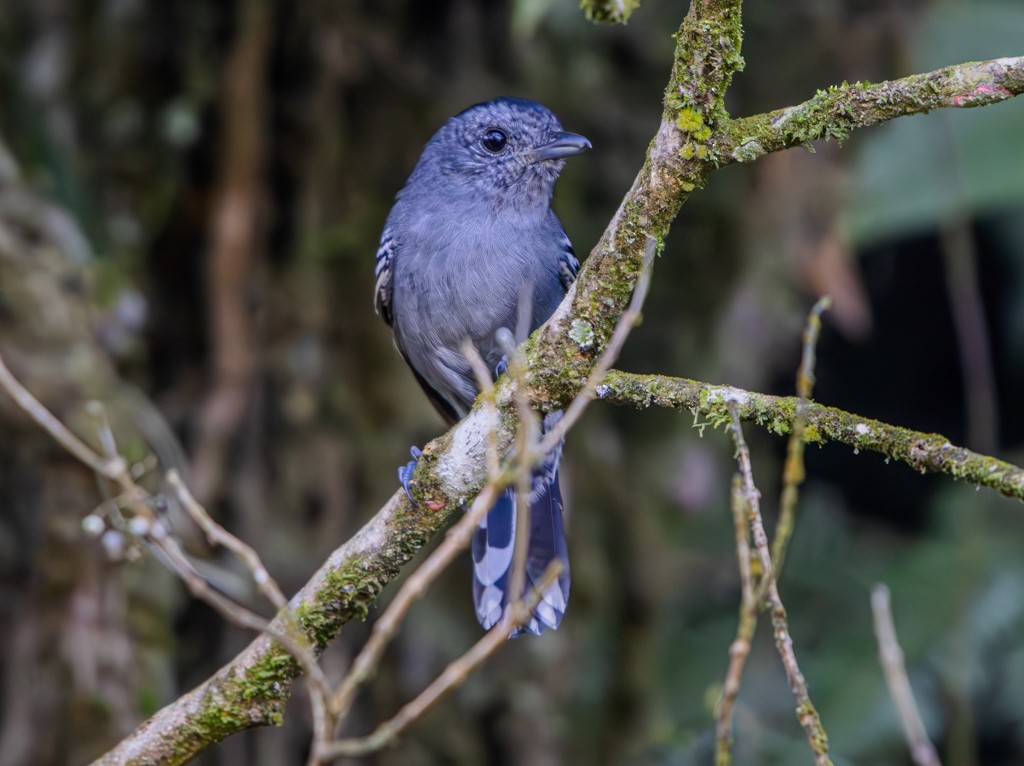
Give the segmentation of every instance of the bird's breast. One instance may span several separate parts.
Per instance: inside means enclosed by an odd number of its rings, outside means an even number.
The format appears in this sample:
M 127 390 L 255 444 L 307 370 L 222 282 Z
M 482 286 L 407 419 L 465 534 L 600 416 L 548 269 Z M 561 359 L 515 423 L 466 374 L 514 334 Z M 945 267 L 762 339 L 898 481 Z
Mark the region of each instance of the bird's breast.
M 477 339 L 492 335 L 500 326 L 515 330 L 520 302 L 524 300 L 532 301 L 537 288 L 548 282 L 558 285 L 557 261 L 549 256 L 542 237 L 529 229 L 482 221 L 474 226 L 463 220 L 433 220 L 408 243 L 404 243 L 396 261 L 396 305 L 414 306 L 418 316 L 427 318 L 442 342 L 459 344 L 466 337 Z

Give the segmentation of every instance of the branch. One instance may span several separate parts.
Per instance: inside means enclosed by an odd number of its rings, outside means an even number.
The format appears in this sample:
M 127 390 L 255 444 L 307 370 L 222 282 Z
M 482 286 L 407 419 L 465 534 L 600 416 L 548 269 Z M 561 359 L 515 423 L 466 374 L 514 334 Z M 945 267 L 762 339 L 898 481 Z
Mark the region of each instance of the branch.
M 904 655 L 897 638 L 891 607 L 890 590 L 883 584 L 876 584 L 871 593 L 871 604 L 880 660 L 887 685 L 900 719 L 913 761 L 918 766 L 942 766 L 936 751 L 928 736 L 927 731 L 918 709 L 904 664 Z
M 804 457 L 806 441 L 806 410 L 811 398 L 815 378 L 816 348 L 821 326 L 821 314 L 831 306 L 831 297 L 825 296 L 818 300 L 809 314 L 803 337 L 802 356 L 796 379 L 796 392 L 798 399 L 788 443 L 783 473 L 783 487 L 780 499 L 780 513 L 771 550 L 777 578 L 783 567 L 786 552 L 795 522 L 795 512 L 799 488 L 806 476 Z
M 400 732 L 463 683 L 470 674 L 485 660 L 507 643 L 509 634 L 529 621 L 533 610 L 541 600 L 543 593 L 557 578 L 561 571 L 562 563 L 556 560 L 551 563 L 538 584 L 523 597 L 512 602 L 502 619 L 462 656 L 450 663 L 440 675 L 417 697 L 402 707 L 395 716 L 381 724 L 369 736 L 331 742 L 319 747 L 321 752 L 316 753 L 317 758 L 325 760 L 347 755 L 365 755 L 382 749 L 393 742 Z
M 749 656 L 757 625 L 758 601 L 755 594 L 752 570 L 748 520 L 750 503 L 744 491 L 744 479 L 737 475 L 733 479 L 731 494 L 731 507 L 736 535 L 737 558 L 741 585 L 741 601 L 736 636 L 729 648 L 729 662 L 717 710 L 715 766 L 728 766 L 732 759 L 732 725 L 733 713 L 740 690 L 743 669 Z
M 298 676 L 299 666 L 288 652 L 264 633 L 208 680 L 156 714 L 94 764 L 106 765 L 132 763 L 144 756 L 147 763 L 180 764 L 229 735 L 258 725 L 280 725 L 292 678 Z M 377 594 L 431 533 L 437 522 L 430 514 L 411 513 L 404 492 L 399 491 L 357 535 L 336 551 L 290 603 L 302 632 L 321 650 L 337 632 L 341 624 L 352 618 L 364 619 Z M 287 630 L 290 622 L 280 616 L 271 624 L 279 633 Z
M 728 403 L 729 425 L 736 447 L 741 479 L 739 491 L 743 498 L 757 561 L 760 565 L 758 591 L 765 593 L 759 605 L 762 610 L 769 613 L 775 643 L 796 703 L 796 715 L 805 732 L 817 766 L 834 766 L 829 754 L 828 738 L 818 713 L 810 698 L 807 683 L 799 666 L 789 629 L 787 613 L 780 595 L 760 508 L 760 493 L 753 481 L 750 452 L 744 439 L 735 401 Z M 724 741 L 720 736 L 717 742 L 721 745 Z M 719 757 L 726 751 L 720 750 Z
M 942 435 L 917 431 L 866 418 L 832 407 L 807 401 L 805 441 L 813 443 L 841 442 L 855 449 L 871 451 L 908 464 L 922 473 L 943 473 L 979 486 L 985 486 L 1011 498 L 1024 499 L 1024 469 L 1001 460 L 954 445 Z M 689 411 L 708 420 L 714 428 L 729 421 L 727 402 L 736 401 L 741 420 L 753 422 L 778 435 L 791 433 L 801 399 L 751 392 L 731 387 L 660 375 L 642 375 L 612 370 L 597 389 L 598 398 L 611 403 L 633 406 L 642 409 L 652 405 Z
M 834 139 L 841 143 L 855 129 L 878 124 L 898 117 L 923 113 L 942 108 L 968 108 L 994 104 L 1024 93 L 1024 56 L 954 65 L 930 72 L 875 84 L 863 82 L 834 86 L 820 91 L 811 99 L 799 105 L 733 121 L 729 127 L 727 138 L 716 148 L 723 164 L 752 161 L 767 153 L 798 146 L 806 146 L 818 139 Z
M 731 743 L 732 712 L 739 694 L 741 678 L 756 628 L 758 608 L 773 588 L 781 617 L 781 626 L 788 633 L 784 610 L 778 596 L 777 584 L 789 538 L 793 530 L 799 486 L 805 478 L 804 458 L 806 410 L 813 389 L 817 339 L 820 333 L 820 315 L 832 303 L 827 296 L 817 301 L 809 314 L 804 332 L 802 357 L 796 378 L 796 389 L 799 400 L 789 441 L 783 476 L 783 489 L 780 500 L 780 515 L 772 548 L 769 553 L 760 510 L 760 495 L 754 484 L 749 452 L 740 425 L 735 402 L 729 402 L 728 409 L 741 474 L 734 477 L 731 502 L 733 512 L 742 595 L 737 633 L 729 652 L 730 658 L 718 711 L 715 766 L 728 766 L 732 761 Z M 817 760 L 820 750 L 828 750 L 820 720 L 814 720 L 815 726 L 807 730 Z M 758 558 L 760 580 L 755 591 L 750 550 L 750 537 L 754 540 Z M 824 748 L 814 746 L 819 729 Z M 796 667 L 789 677 L 802 677 Z M 779 649 L 785 662 L 788 656 Z M 805 716 L 800 714 L 801 723 L 805 723 Z M 798 706 L 804 703 L 798 697 Z
M 702 141 L 726 140 L 729 119 L 723 101 L 734 73 L 742 68 L 740 0 L 694 0 L 679 30 L 672 72 L 666 88 L 661 125 L 649 145 L 645 163 L 602 236 L 586 260 L 573 287 L 554 315 L 528 342 L 530 399 L 544 410 L 560 409 L 574 399 L 609 341 L 621 314 L 627 309 L 642 271 L 648 240 L 654 240 L 658 252 L 683 203 L 694 189 L 702 187 L 715 165 Z
M 646 162 L 594 250 L 587 259 L 573 288 L 548 323 L 531 339 L 527 354 L 531 364 L 531 399 L 545 410 L 557 409 L 574 399 L 608 340 L 619 315 L 625 310 L 640 274 L 645 241 L 650 237 L 661 247 L 670 226 L 691 191 L 704 186 L 711 171 L 734 162 L 750 162 L 770 152 L 807 145 L 818 138 L 844 140 L 852 130 L 939 108 L 969 108 L 997 103 L 1024 93 L 1024 56 L 961 64 L 878 84 L 860 83 L 833 86 L 800 105 L 740 119 L 730 119 L 722 100 L 734 73 L 742 68 L 739 0 L 695 0 L 679 31 L 674 66 L 666 91 L 661 125 L 648 148 Z

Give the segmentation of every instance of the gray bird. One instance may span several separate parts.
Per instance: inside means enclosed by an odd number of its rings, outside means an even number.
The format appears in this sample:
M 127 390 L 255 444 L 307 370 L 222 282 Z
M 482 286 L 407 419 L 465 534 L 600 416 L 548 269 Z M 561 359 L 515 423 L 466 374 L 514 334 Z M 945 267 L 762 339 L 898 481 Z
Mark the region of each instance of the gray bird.
M 551 111 L 531 100 L 500 98 L 473 106 L 449 120 L 428 143 L 387 218 L 376 259 L 375 311 L 392 327 L 395 344 L 434 406 L 450 425 L 467 415 L 478 392 L 475 376 L 460 348 L 468 337 L 495 375 L 502 370 L 505 352 L 498 338 L 500 329 L 516 329 L 523 301 L 531 333 L 553 313 L 577 275 L 579 264 L 567 235 L 550 206 L 554 185 L 566 158 L 592 146 L 585 137 L 565 131 Z M 563 575 L 546 590 L 525 629 L 534 633 L 559 627 L 569 596 L 568 558 L 563 525 L 563 505 L 558 482 L 559 447 L 535 470 L 532 483 L 530 544 L 527 559 L 527 588 L 535 586 L 553 559 L 563 560 Z M 510 487 L 474 533 L 473 546 L 475 609 L 481 625 L 488 629 L 498 622 L 509 600 L 508 585 L 515 532 L 515 493 Z M 407 490 L 412 464 L 399 473 Z M 550 429 L 561 413 L 546 417 L 544 426 Z

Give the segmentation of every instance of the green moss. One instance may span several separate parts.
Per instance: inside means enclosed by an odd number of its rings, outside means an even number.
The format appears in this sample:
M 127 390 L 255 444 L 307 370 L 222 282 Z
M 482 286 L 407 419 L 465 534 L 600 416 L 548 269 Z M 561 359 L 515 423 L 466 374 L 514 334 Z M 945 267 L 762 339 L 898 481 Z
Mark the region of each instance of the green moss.
M 353 561 L 349 565 L 330 572 L 325 575 L 323 587 L 315 601 L 301 604 L 295 609 L 295 617 L 303 632 L 316 647 L 322 649 L 336 636 L 342 624 L 351 619 L 365 620 L 371 603 L 375 600 L 383 586 L 381 580 L 357 561 Z
M 216 687 L 216 691 L 203 698 L 202 705 L 176 733 L 175 741 L 170 745 L 171 754 L 164 762 L 177 764 L 184 763 L 211 743 L 220 741 L 230 735 L 255 726 L 282 724 L 284 704 L 290 689 L 290 681 L 298 672 L 296 662 L 282 649 L 276 646 L 243 672 L 233 671 Z
M 639 0 L 581 0 L 580 6 L 588 20 L 595 23 L 616 24 L 625 24 L 633 12 L 641 6 Z
M 677 113 L 675 121 L 677 127 L 683 132 L 692 133 L 706 129 L 706 125 L 700 112 L 692 108 L 681 108 Z

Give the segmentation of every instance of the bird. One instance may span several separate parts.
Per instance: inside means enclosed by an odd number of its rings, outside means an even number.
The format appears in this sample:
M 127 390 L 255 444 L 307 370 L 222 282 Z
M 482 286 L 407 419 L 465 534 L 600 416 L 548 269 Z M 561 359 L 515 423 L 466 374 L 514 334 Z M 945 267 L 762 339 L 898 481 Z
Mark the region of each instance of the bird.
M 505 369 L 509 330 L 534 331 L 550 317 L 576 278 L 580 265 L 566 232 L 551 206 L 554 186 L 567 158 L 592 148 L 588 138 L 565 130 L 552 111 L 532 100 L 502 97 L 469 107 L 448 120 L 428 142 L 387 217 L 376 256 L 375 311 L 391 328 L 395 345 L 432 404 L 450 426 L 466 416 L 479 392 L 472 366 L 461 350 L 467 338 L 496 377 Z M 538 633 L 559 627 L 568 603 L 570 584 L 563 501 L 559 484 L 560 444 L 533 471 L 530 495 L 530 532 L 524 591 L 537 587 L 552 560 L 562 561 L 561 575 L 545 589 L 529 620 L 510 634 Z M 476 530 L 472 542 L 474 607 L 480 625 L 488 630 L 500 621 L 507 605 L 525 594 L 509 594 L 516 521 L 515 488 L 506 489 Z M 414 446 L 412 463 L 398 471 L 406 489 L 419 452 Z M 562 413 L 545 415 L 543 429 L 552 429 Z

